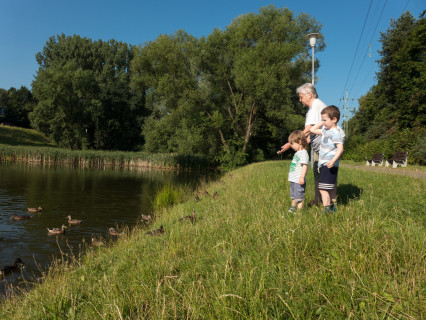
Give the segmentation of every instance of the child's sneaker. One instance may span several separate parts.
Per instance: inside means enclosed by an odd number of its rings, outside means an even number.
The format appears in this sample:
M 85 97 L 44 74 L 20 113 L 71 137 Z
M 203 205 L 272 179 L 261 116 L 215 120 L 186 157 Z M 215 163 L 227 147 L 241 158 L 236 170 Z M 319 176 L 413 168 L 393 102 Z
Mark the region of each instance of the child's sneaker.
M 327 206 L 324 206 L 324 210 L 323 213 L 328 214 L 329 214 L 333 213 L 333 209 L 332 211 L 331 205 Z
M 329 207 L 330 209 L 330 213 L 337 212 L 337 207 L 335 203 L 332 203 Z
M 291 213 L 296 213 L 296 207 L 295 206 L 291 206 L 289 210 L 287 211 Z

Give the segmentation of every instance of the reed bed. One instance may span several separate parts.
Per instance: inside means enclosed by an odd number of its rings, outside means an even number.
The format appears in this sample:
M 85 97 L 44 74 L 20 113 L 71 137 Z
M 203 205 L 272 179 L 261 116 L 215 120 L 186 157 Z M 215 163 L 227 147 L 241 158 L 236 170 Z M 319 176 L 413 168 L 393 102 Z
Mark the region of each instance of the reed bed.
M 0 319 L 425 319 L 425 230 L 424 201 L 425 180 L 342 167 L 339 174 L 338 213 L 330 215 L 321 214 L 321 208 L 306 208 L 296 214 L 287 212 L 290 204 L 287 176 L 289 160 L 253 164 L 228 173 L 220 180 L 200 187 L 198 202 L 191 199 L 155 213 L 154 221 L 127 231 L 125 236 L 106 247 L 89 249 L 81 258 L 60 263 L 49 272 L 42 284 L 1 304 Z M 307 201 L 313 198 L 312 177 L 311 172 L 308 176 Z M 164 226 L 165 233 L 149 237 L 145 232 Z M 195 221 L 179 219 L 193 211 L 197 214 Z
M 100 151 L 88 150 L 72 150 L 50 147 L 12 146 L 0 144 L 0 161 L 7 161 L 31 162 L 42 163 L 67 164 L 85 166 L 122 166 L 145 167 L 173 169 L 207 169 L 209 164 L 206 156 L 193 154 L 189 155 L 175 154 L 153 154 L 145 152 Z

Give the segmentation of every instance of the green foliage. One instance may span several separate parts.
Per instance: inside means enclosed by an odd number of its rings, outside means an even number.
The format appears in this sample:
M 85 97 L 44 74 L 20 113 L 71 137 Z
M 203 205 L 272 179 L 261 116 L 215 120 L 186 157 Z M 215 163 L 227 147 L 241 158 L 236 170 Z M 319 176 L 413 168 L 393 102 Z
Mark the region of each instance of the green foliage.
M 186 198 L 189 191 L 189 187 L 181 187 L 173 186 L 172 183 L 164 186 L 156 192 L 155 198 L 153 202 L 153 208 L 157 211 L 168 208 L 181 202 Z
M 30 128 L 30 123 L 28 118 L 28 114 L 33 111 L 36 104 L 36 101 L 31 92 L 28 88 L 23 86 L 19 89 L 11 88 L 8 90 L 0 89 L 0 107 L 5 113 L 4 117 L 0 118 L 0 122 L 26 128 Z
M 172 35 L 163 35 L 141 48 L 132 63 L 132 88 L 146 91 L 146 100 L 152 114 L 143 127 L 143 134 L 145 138 L 145 150 L 153 152 L 163 151 L 176 152 L 194 152 L 201 153 L 220 160 L 224 166 L 229 168 L 246 163 L 247 159 L 255 159 L 259 154 L 258 149 L 269 158 L 272 149 L 276 149 L 282 138 L 288 134 L 290 127 L 300 122 L 298 116 L 305 112 L 297 101 L 296 86 L 307 81 L 306 77 L 310 74 L 310 62 L 303 36 L 312 31 L 319 32 L 321 26 L 312 18 L 306 15 L 296 16 L 288 9 L 280 9 L 271 6 L 260 9 L 258 14 L 248 14 L 237 17 L 224 31 L 217 29 L 206 38 L 197 39 L 180 30 Z M 317 49 L 322 51 L 325 45 L 320 40 Z
M 426 93 L 424 86 L 426 79 L 426 59 L 424 54 L 426 47 L 424 40 L 426 36 L 426 19 L 422 17 L 416 20 L 407 11 L 396 21 L 391 21 L 391 26 L 386 32 L 381 34 L 382 50 L 380 51 L 381 57 L 379 61 L 380 70 L 378 74 L 378 83 L 363 97 L 359 101 L 359 109 L 349 123 L 348 140 L 345 147 L 344 158 L 360 161 L 367 157 L 371 157 L 372 153 L 383 152 L 389 158 L 395 151 L 409 151 L 408 162 L 424 164 L 424 145 L 423 140 L 425 135 Z
M 53 139 L 59 146 L 74 149 L 106 149 L 135 150 L 141 142 L 140 129 L 145 112 L 143 102 L 143 95 L 130 89 L 130 62 L 133 57 L 133 49 L 126 44 L 112 40 L 107 42 L 99 41 L 94 42 L 90 39 L 73 36 L 66 36 L 62 34 L 49 39 L 42 51 L 37 54 L 36 58 L 40 66 L 33 84 L 33 92 L 38 101 L 37 105 L 30 115 L 31 125 Z
M 356 161 L 364 161 L 367 157 L 369 160 L 374 153 L 384 153 L 386 159 L 391 158 L 394 152 L 401 151 L 408 151 L 408 163 L 413 164 L 418 164 L 425 165 L 425 156 L 426 152 L 425 143 L 426 129 L 422 128 L 410 129 L 407 128 L 394 133 L 382 136 L 380 139 L 368 140 L 364 137 L 360 135 L 350 136 L 345 143 L 345 151 L 343 157 L 345 159 L 350 159 Z
M 205 169 L 209 167 L 209 162 L 206 156 L 194 154 L 182 154 L 158 153 L 156 154 L 144 152 L 105 151 L 89 150 L 72 150 L 60 148 L 44 147 L 32 147 L 33 143 L 27 143 L 26 146 L 11 146 L 0 143 L 0 160 L 48 163 L 60 163 L 78 165 L 101 166 L 124 166 L 149 167 L 174 169 L 183 169 L 187 168 L 198 169 Z

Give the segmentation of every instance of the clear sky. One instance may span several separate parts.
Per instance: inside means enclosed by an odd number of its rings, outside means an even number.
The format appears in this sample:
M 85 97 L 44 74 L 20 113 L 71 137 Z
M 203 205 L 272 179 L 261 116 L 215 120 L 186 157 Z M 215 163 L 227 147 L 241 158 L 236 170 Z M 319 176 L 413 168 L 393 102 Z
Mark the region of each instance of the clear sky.
M 324 51 L 315 55 L 320 61 L 316 85 L 320 98 L 328 105 L 332 104 L 342 107 L 345 101 L 341 101 L 348 89 L 349 97 L 348 105 L 350 109 L 358 107 L 357 99 L 366 93 L 376 83 L 375 74 L 379 57 L 377 52 L 380 48 L 379 36 L 389 28 L 391 19 L 398 19 L 404 10 L 409 10 L 416 19 L 426 7 L 426 0 L 293 0 L 273 1 L 251 0 L 150 0 L 70 0 L 0 0 L 0 88 L 6 89 L 24 86 L 30 88 L 38 67 L 35 58 L 36 53 L 41 51 L 49 37 L 59 34 L 71 35 L 75 34 L 95 40 L 101 39 L 105 41 L 112 39 L 134 45 L 142 44 L 154 40 L 161 34 L 171 34 L 181 29 L 196 37 L 207 36 L 216 28 L 225 29 L 235 17 L 251 12 L 257 13 L 259 8 L 271 5 L 281 8 L 286 6 L 296 14 L 306 13 L 312 16 L 323 25 L 322 34 L 327 46 Z

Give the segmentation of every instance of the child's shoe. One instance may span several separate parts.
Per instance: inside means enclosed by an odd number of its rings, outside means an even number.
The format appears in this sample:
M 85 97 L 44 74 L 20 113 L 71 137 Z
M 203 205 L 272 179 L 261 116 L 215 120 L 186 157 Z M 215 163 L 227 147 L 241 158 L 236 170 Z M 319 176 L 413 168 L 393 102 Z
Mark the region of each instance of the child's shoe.
M 291 206 L 289 210 L 287 211 L 291 213 L 296 213 L 296 209 L 297 210 L 295 206 Z
M 333 209 L 332 211 L 331 205 L 327 206 L 324 206 L 324 210 L 323 213 L 328 214 L 329 214 L 333 213 Z
M 330 213 L 334 213 L 332 212 L 336 213 L 337 211 L 337 205 L 334 203 L 333 203 L 329 206 L 330 208 Z

